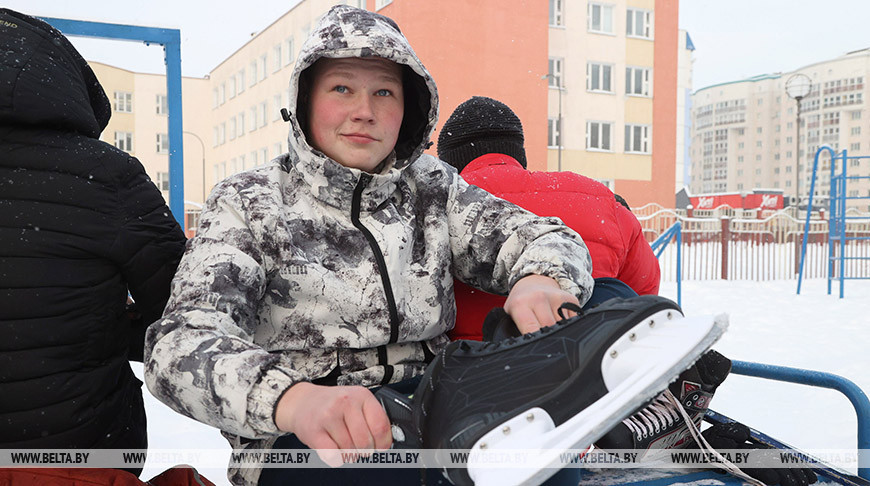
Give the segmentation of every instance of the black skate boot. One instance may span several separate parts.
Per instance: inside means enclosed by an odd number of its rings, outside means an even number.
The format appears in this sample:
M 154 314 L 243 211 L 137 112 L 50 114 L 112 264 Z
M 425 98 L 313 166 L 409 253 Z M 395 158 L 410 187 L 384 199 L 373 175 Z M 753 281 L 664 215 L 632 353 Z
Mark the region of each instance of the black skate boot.
M 459 341 L 452 343 L 430 364 L 410 403 L 384 389 L 377 394 L 392 420 L 396 445 L 440 450 L 501 451 L 513 449 L 534 449 L 540 453 L 529 460 L 529 469 L 499 468 L 469 460 L 467 468 L 452 462 L 448 453 L 436 459 L 454 484 L 538 484 L 557 471 L 562 451 L 585 448 L 665 388 L 669 382 L 699 357 L 720 336 L 727 324 L 723 318 L 683 318 L 678 306 L 670 300 L 655 296 L 643 296 L 625 300 L 615 299 L 537 332 L 496 342 Z
M 616 426 L 595 443 L 598 448 L 608 451 L 631 450 L 637 454 L 635 461 L 656 461 L 665 450 L 695 446 L 695 442 L 681 413 L 663 392 L 646 405 Z M 693 366 L 681 373 L 677 380 L 669 385 L 668 389 L 682 406 L 694 423 L 699 428 L 716 388 L 724 381 L 730 371 L 731 365 L 730 360 L 714 350 L 709 350 Z

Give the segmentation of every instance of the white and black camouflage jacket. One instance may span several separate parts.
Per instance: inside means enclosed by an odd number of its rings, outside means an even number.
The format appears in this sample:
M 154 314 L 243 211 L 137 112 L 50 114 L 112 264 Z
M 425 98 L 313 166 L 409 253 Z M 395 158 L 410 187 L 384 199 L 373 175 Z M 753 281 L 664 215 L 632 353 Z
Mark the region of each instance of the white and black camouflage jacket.
M 274 422 L 274 409 L 283 392 L 297 382 L 370 386 L 396 382 L 421 374 L 430 358 L 449 342 L 445 334 L 455 323 L 453 277 L 492 293 L 506 294 L 518 279 L 531 274 L 548 275 L 584 303 L 592 291 L 591 260 L 582 239 L 557 219 L 538 217 L 464 182 L 453 168 L 423 153 L 437 120 L 438 101 L 435 83 L 391 19 L 366 11 L 338 5 L 325 16 L 303 47 L 290 82 L 291 129 L 288 152 L 266 166 L 233 176 L 220 183 L 209 197 L 197 236 L 189 243 L 174 280 L 165 315 L 148 329 L 145 357 L 147 386 L 156 397 L 180 413 L 222 429 L 235 448 L 269 448 L 280 433 Z M 396 150 L 373 175 L 340 165 L 308 145 L 297 114 L 305 112 L 305 94 L 296 103 L 300 74 L 321 57 L 361 57 L 380 56 L 405 66 L 406 113 Z M 234 484 L 256 484 L 260 469 L 248 468 L 229 472 Z

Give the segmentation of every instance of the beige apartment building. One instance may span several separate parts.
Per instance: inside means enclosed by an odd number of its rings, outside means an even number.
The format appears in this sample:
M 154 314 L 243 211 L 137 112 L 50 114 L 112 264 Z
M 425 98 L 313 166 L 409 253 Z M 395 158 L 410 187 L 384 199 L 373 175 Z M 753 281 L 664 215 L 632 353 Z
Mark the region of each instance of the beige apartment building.
M 870 75 L 870 48 L 803 67 L 792 72 L 763 75 L 699 89 L 692 97 L 691 191 L 695 194 L 750 191 L 757 188 L 783 190 L 786 197 L 794 197 L 797 189 L 802 201 L 807 199 L 815 154 L 820 146 L 828 145 L 837 151 L 846 149 L 849 156 L 870 155 L 870 126 L 865 101 L 868 95 L 866 81 Z M 786 82 L 797 73 L 806 75 L 812 82 L 811 92 L 801 100 L 800 137 L 798 141 L 797 102 L 786 93 Z M 830 193 L 829 156 L 821 157 L 815 188 L 814 201 L 824 202 Z M 870 184 L 865 180 L 854 180 L 847 183 L 846 197 L 870 197 Z M 850 160 L 847 169 L 849 175 L 870 176 L 870 160 Z M 867 211 L 867 200 L 847 201 L 848 206 Z
M 169 166 L 168 115 L 165 76 L 133 72 L 97 62 L 90 63 L 112 105 L 112 116 L 106 128 L 101 135 L 102 140 L 130 153 L 141 161 L 152 180 L 162 192 L 167 201 L 169 196 Z M 209 80 L 202 78 L 182 77 L 182 103 L 184 131 L 184 190 L 186 211 L 198 209 L 204 200 L 204 182 L 203 173 L 206 156 L 196 137 L 206 140 L 209 127 L 208 119 L 199 115 L 207 105 Z
M 691 88 L 691 50 L 686 33 L 677 29 L 677 3 L 652 0 L 620 0 L 604 2 L 590 1 L 550 0 L 550 31 L 549 40 L 550 88 L 548 112 L 548 170 L 572 170 L 601 181 L 626 197 L 633 206 L 653 201 L 673 208 L 673 195 L 682 187 L 685 131 L 678 128 L 684 118 L 685 91 Z

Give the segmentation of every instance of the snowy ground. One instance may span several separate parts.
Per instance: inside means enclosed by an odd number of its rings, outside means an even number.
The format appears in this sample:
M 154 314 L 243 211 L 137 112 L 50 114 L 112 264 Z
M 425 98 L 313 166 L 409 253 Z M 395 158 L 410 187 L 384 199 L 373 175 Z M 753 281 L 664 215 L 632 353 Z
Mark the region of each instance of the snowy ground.
M 796 280 L 761 282 L 737 281 L 690 281 L 683 284 L 683 306 L 687 315 L 729 313 L 731 327 L 715 348 L 732 359 L 803 368 L 835 373 L 850 379 L 866 391 L 870 391 L 870 355 L 867 351 L 870 335 L 870 281 L 846 281 L 845 299 L 839 299 L 836 285 L 831 296 L 826 294 L 826 280 L 804 281 L 801 295 L 795 295 Z M 800 448 L 813 449 L 854 449 L 856 445 L 856 416 L 850 402 L 837 391 L 731 375 L 715 395 L 712 408 Z M 174 463 L 188 462 L 219 486 L 228 485 L 223 466 L 227 462 L 230 450 L 226 442 L 215 429 L 186 418 L 168 409 L 146 393 L 146 405 L 149 423 L 150 450 L 189 450 L 192 454 L 174 462 L 149 461 L 141 478 L 148 479 Z M 663 284 L 661 294 L 676 300 L 676 284 L 669 282 Z M 213 449 L 218 451 L 206 455 L 210 460 L 199 460 L 194 452 L 203 449 Z M 141 375 L 141 365 L 135 371 Z

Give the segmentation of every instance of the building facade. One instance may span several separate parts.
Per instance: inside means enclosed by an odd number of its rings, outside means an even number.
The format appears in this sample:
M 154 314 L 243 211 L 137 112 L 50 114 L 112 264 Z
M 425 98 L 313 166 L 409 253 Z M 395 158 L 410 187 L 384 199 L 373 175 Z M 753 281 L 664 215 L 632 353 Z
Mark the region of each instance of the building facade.
M 646 0 L 588 1 L 550 0 L 548 144 L 548 169 L 573 171 L 604 181 L 636 207 L 652 201 L 673 208 L 678 168 L 677 159 L 683 148 L 678 148 L 678 85 L 690 83 L 691 78 L 678 70 L 678 64 L 690 61 L 690 53 L 677 28 L 678 1 Z
M 807 200 L 815 155 L 820 146 L 827 145 L 837 151 L 846 149 L 849 156 L 870 153 L 870 129 L 865 101 L 870 94 L 865 81 L 870 73 L 870 50 L 864 49 L 833 59 L 812 64 L 791 72 L 757 76 L 752 78 L 706 87 L 695 92 L 692 99 L 691 189 L 694 194 L 725 192 L 747 192 L 753 189 L 781 189 L 787 197 L 799 196 L 802 201 Z M 789 97 L 786 91 L 786 83 L 795 74 L 805 74 L 812 82 L 810 93 L 801 100 L 799 136 L 797 101 Z M 830 174 L 829 155 L 821 157 L 815 185 L 814 201 L 823 201 L 830 193 Z M 847 182 L 846 197 L 870 197 L 870 184 L 865 179 Z M 870 160 L 850 160 L 847 170 L 850 175 L 870 176 Z M 847 200 L 847 205 L 863 210 L 868 209 L 866 200 Z
M 166 77 L 161 75 L 138 73 L 97 62 L 89 62 L 112 105 L 112 116 L 100 139 L 117 147 L 138 158 L 155 184 L 162 192 L 165 199 L 169 198 L 169 166 L 168 113 L 166 90 Z M 207 153 L 194 137 L 205 141 L 209 126 L 206 119 L 196 115 L 202 113 L 207 101 L 208 79 L 182 77 L 182 105 L 184 129 L 184 188 L 186 209 L 198 209 L 205 199 L 205 182 L 203 177 Z

